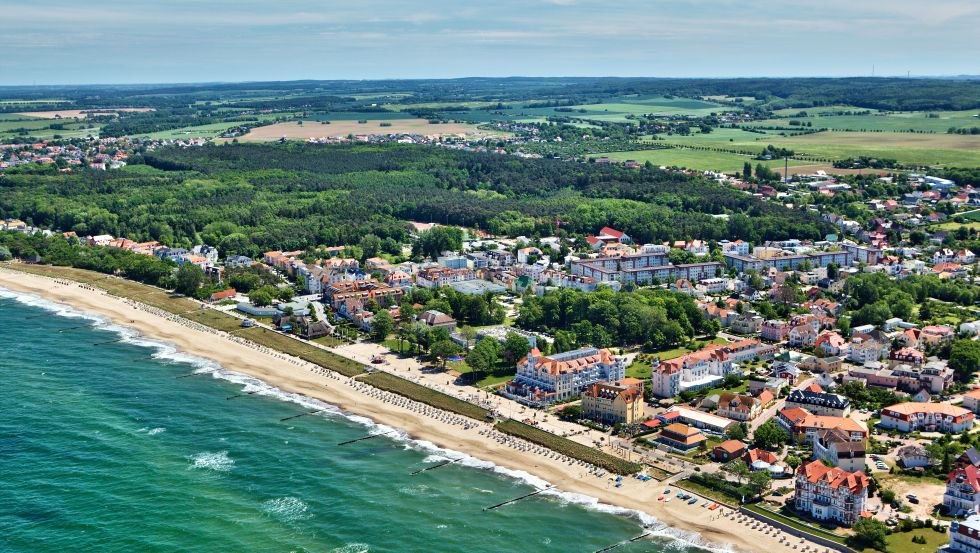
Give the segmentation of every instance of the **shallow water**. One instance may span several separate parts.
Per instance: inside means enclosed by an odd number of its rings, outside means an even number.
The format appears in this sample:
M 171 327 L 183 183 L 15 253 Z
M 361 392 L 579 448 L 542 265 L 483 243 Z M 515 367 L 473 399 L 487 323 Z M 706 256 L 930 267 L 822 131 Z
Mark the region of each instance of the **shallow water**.
M 223 551 L 400 552 L 594 551 L 645 532 L 640 519 L 577 503 L 586 499 L 567 495 L 541 495 L 486 513 L 483 508 L 533 491 L 534 478 L 498 469 L 473 458 L 414 476 L 408 473 L 448 458 L 457 459 L 464 456 L 394 435 L 338 447 L 337 443 L 387 429 L 313 400 L 279 392 L 250 377 L 224 371 L 216 364 L 177 352 L 173 347 L 139 337 L 132 331 L 32 297 L 0 291 L 0 552 L 90 551 L 119 552 Z M 690 536 L 659 527 L 655 535 L 613 550 L 626 553 L 702 549 L 691 546 Z M 279 422 L 292 414 L 329 407 L 326 413 Z M 258 393 L 226 400 L 244 390 Z M 201 376 L 174 378 L 199 370 Z

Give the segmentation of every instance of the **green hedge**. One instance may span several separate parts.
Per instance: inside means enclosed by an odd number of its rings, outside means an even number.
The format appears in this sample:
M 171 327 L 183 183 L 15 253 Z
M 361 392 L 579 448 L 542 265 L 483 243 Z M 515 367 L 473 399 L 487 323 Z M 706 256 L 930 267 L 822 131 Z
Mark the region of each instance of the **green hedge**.
M 616 474 L 629 475 L 639 472 L 642 468 L 641 464 L 629 462 L 618 457 L 605 453 L 593 448 L 554 434 L 514 420 L 507 420 L 497 424 L 495 428 L 504 433 L 524 439 L 570 457 L 596 465 Z
M 363 364 L 337 354 L 265 328 L 256 326 L 236 333 L 241 337 L 267 347 L 299 358 L 327 369 L 341 374 L 350 377 L 362 374 L 366 372 Z
M 448 411 L 480 421 L 486 421 L 489 414 L 487 410 L 478 406 L 385 372 L 375 372 L 358 379 L 361 381 L 377 388 L 391 392 L 436 408 Z

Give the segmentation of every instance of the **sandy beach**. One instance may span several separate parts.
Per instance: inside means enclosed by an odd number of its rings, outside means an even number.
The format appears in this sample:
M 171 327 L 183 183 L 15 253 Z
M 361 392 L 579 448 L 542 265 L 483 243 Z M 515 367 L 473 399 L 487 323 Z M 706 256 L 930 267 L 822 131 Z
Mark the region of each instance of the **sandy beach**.
M 403 430 L 415 439 L 428 441 L 439 447 L 458 451 L 512 470 L 524 471 L 554 485 L 562 491 L 597 498 L 601 503 L 646 513 L 682 532 L 695 532 L 704 545 L 733 548 L 743 551 L 825 551 L 823 547 L 781 533 L 753 521 L 738 521 L 742 516 L 725 507 L 714 511 L 677 500 L 667 503 L 656 501 L 667 485 L 652 481 L 644 483 L 627 477 L 622 488 L 613 487 L 608 476 L 601 478 L 589 473 L 588 468 L 544 455 L 539 450 L 493 431 L 489 425 L 437 410 L 376 389 L 334 373 L 317 368 L 303 361 L 270 351 L 217 331 L 206 331 L 172 317 L 166 317 L 100 290 L 70 282 L 0 268 L 0 287 L 37 296 L 111 319 L 114 323 L 135 329 L 147 337 L 168 342 L 187 353 L 214 360 L 227 369 L 256 377 L 285 391 L 298 393 L 336 405 L 349 412 L 367 417 L 379 423 Z

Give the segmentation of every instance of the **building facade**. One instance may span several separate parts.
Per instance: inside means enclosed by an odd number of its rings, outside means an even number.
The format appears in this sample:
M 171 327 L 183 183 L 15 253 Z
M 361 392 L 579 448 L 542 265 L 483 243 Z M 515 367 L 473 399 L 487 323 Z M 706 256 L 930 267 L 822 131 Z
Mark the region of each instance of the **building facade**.
M 818 521 L 833 521 L 845 526 L 850 526 L 858 520 L 865 508 L 868 495 L 869 478 L 862 472 L 850 472 L 840 467 L 829 467 L 819 460 L 799 466 L 795 482 L 794 508 L 799 512 L 804 513 Z
M 624 360 L 613 355 L 608 349 L 582 348 L 549 356 L 542 355 L 535 347 L 527 356 L 518 362 L 516 375 L 502 390 L 503 395 L 524 403 L 535 406 L 544 405 L 559 401 L 565 401 L 577 398 L 587 386 L 602 381 L 619 381 L 625 378 L 625 365 Z

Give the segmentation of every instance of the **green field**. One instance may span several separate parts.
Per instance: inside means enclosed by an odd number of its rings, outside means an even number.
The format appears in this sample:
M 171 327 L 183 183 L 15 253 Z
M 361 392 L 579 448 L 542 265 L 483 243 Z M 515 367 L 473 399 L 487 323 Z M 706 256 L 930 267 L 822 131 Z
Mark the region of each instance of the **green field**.
M 673 166 L 699 170 L 710 170 L 726 172 L 741 171 L 745 162 L 749 162 L 754 166 L 759 163 L 774 169 L 783 168 L 784 160 L 776 160 L 762 161 L 754 159 L 750 156 L 719 152 L 696 150 L 681 148 L 602 153 L 596 156 L 606 156 L 615 160 L 635 160 L 641 163 L 649 161 L 655 165 L 662 166 Z M 810 165 L 812 163 L 790 159 L 788 164 L 792 167 Z M 758 145 L 753 148 L 761 149 Z
M 142 136 L 147 136 L 154 139 L 204 138 L 215 138 L 223 132 L 239 123 L 231 122 L 220 122 L 204 125 L 185 127 L 151 133 Z
M 867 131 L 907 131 L 912 130 L 945 133 L 949 127 L 964 128 L 980 126 L 979 110 L 930 112 L 887 112 L 864 115 L 819 115 L 815 109 L 807 110 L 808 116 L 804 118 L 793 117 L 799 110 L 789 115 L 788 119 L 773 119 L 754 122 L 746 126 L 775 126 L 784 127 L 789 126 L 790 119 L 812 123 L 812 127 L 836 130 Z
M 676 135 L 663 136 L 661 141 L 650 142 L 675 145 L 700 145 L 742 151 L 759 152 L 768 144 L 792 149 L 797 156 L 832 160 L 863 156 L 892 159 L 904 164 L 920 164 L 965 167 L 980 166 L 980 135 L 966 135 L 880 132 L 823 132 L 794 136 L 780 136 L 778 131 L 769 131 L 765 134 L 752 133 L 739 129 L 722 128 L 706 134 Z M 696 168 L 713 168 L 708 165 L 685 165 L 698 160 L 687 160 L 687 156 L 678 156 L 683 161 L 675 164 Z M 712 165 L 724 162 L 726 154 L 719 153 L 717 157 L 710 160 Z M 616 159 L 638 159 L 636 156 Z M 672 159 L 671 154 L 663 159 Z M 652 154 L 656 158 L 664 157 Z
M 13 114 L 0 114 L 0 140 L 10 139 L 19 136 L 29 136 L 39 138 L 53 138 L 55 134 L 65 138 L 75 138 L 84 137 L 90 134 L 98 135 L 98 127 L 76 119 L 67 118 L 58 120 L 52 119 L 30 118 Z M 16 129 L 27 129 L 27 134 L 23 135 Z M 52 129 L 52 125 L 64 126 L 64 129 Z

